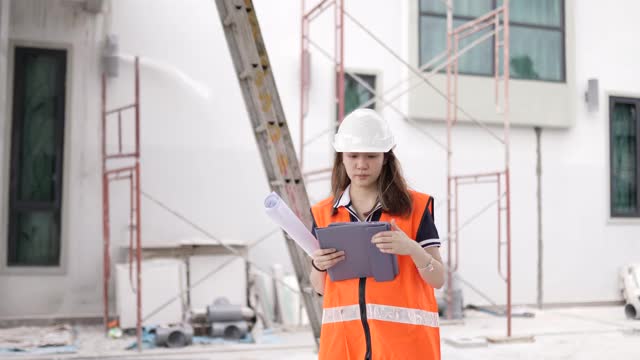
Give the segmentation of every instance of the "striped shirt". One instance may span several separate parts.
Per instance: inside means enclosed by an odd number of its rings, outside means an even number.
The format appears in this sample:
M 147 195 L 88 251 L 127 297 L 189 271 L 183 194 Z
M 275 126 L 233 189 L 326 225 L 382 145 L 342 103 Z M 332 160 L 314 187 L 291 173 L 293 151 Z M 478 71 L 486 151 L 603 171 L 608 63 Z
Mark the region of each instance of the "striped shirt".
M 441 245 L 437 229 L 434 222 L 434 218 L 428 209 L 433 204 L 433 198 L 430 198 L 423 215 L 417 233 L 417 240 L 423 248 L 434 247 L 440 247 Z M 362 222 L 360 221 L 372 222 L 379 221 L 383 211 L 382 206 L 379 201 L 368 214 L 363 221 L 359 218 L 350 198 L 350 185 L 348 185 L 346 189 L 336 201 L 333 206 L 335 210 L 340 207 L 345 207 L 349 213 L 351 222 Z M 313 219 L 313 225 L 312 232 L 315 236 L 315 230 L 317 227 L 315 219 Z

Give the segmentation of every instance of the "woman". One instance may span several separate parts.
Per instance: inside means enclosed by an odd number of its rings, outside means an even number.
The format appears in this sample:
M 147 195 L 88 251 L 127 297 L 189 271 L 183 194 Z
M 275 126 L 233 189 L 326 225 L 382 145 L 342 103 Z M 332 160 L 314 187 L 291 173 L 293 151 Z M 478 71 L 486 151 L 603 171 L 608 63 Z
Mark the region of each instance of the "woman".
M 325 271 L 350 255 L 331 249 L 320 249 L 313 254 L 310 279 L 315 291 L 323 295 L 323 321 L 318 359 L 440 359 L 440 344 L 437 305 L 433 288 L 440 288 L 444 282 L 444 270 L 439 252 L 440 241 L 433 220 L 433 199 L 428 195 L 408 190 L 398 162 L 392 150 L 395 144 L 386 122 L 374 110 L 360 109 L 349 114 L 341 124 L 334 142 L 336 153 L 332 177 L 332 196 L 313 206 L 314 227 L 325 227 L 334 222 L 363 221 L 383 221 L 391 223 L 391 230 L 376 234 L 371 240 L 381 252 L 397 255 L 399 272 L 394 281 L 378 282 L 372 277 L 332 282 Z

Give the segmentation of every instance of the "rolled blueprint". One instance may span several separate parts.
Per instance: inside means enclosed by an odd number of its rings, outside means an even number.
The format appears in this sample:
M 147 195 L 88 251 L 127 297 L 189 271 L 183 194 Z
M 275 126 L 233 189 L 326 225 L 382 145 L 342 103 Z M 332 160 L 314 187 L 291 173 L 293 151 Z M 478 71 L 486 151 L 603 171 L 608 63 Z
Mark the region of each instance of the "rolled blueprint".
M 264 202 L 266 214 L 279 226 L 310 256 L 311 256 L 314 251 L 320 248 L 317 240 L 316 239 L 288 206 L 274 191 L 271 194 L 267 196 Z

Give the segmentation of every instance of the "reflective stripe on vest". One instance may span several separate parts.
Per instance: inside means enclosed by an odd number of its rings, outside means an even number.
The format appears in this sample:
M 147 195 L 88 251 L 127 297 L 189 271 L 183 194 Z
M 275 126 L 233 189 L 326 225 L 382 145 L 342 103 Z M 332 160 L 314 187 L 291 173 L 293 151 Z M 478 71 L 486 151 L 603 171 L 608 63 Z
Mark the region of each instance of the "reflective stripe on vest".
M 367 316 L 367 320 L 378 320 L 405 324 L 435 327 L 439 327 L 439 316 L 437 312 L 430 312 L 418 309 L 391 306 L 375 304 L 366 304 Z M 360 320 L 360 313 L 359 304 L 338 307 L 324 308 L 322 324 Z

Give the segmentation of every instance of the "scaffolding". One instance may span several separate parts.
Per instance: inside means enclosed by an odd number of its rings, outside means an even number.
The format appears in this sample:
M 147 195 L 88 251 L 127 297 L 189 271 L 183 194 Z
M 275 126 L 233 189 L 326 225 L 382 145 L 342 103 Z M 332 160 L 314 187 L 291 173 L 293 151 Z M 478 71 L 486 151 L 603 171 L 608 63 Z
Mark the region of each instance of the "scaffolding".
M 134 60 L 134 99 L 132 103 L 112 109 L 107 109 L 107 75 L 103 73 L 101 91 L 102 107 L 102 170 L 103 232 L 103 321 L 105 332 L 109 330 L 111 315 L 109 311 L 109 284 L 111 277 L 111 257 L 110 253 L 111 239 L 110 222 L 111 197 L 110 184 L 119 181 L 128 182 L 130 196 L 129 219 L 129 243 L 128 252 L 129 280 L 136 297 L 136 322 L 137 350 L 142 351 L 142 324 L 149 319 L 186 294 L 212 276 L 231 264 L 238 257 L 242 258 L 248 265 L 261 272 L 292 292 L 300 295 L 304 293 L 270 274 L 269 270 L 248 259 L 246 255 L 208 231 L 202 226 L 191 221 L 183 214 L 171 208 L 150 194 L 141 189 L 140 182 L 140 59 L 136 56 Z M 142 196 L 205 237 L 212 244 L 221 246 L 231 258 L 211 268 L 205 275 L 192 281 L 187 273 L 187 288 L 169 296 L 160 306 L 142 311 L 142 279 L 141 268 L 143 258 L 141 236 L 141 200 Z M 125 150 L 123 140 L 124 136 L 123 116 L 124 112 L 134 112 L 134 149 L 130 151 Z M 247 250 L 251 249 L 279 231 L 277 228 L 268 232 L 247 245 Z M 108 151 L 108 139 L 116 140 L 117 151 Z M 109 132 L 109 123 L 115 121 L 115 135 Z M 130 164 L 122 167 L 123 161 Z
M 136 293 L 136 332 L 138 349 L 141 350 L 142 341 L 141 284 L 141 226 L 140 157 L 140 93 L 139 58 L 135 56 L 134 67 L 134 101 L 127 105 L 107 110 L 107 73 L 102 74 L 101 98 L 102 118 L 102 191 L 103 215 L 103 320 L 106 332 L 108 331 L 110 315 L 109 310 L 109 283 L 111 271 L 111 265 L 110 246 L 111 242 L 110 225 L 110 187 L 112 182 L 119 181 L 127 181 L 129 185 L 130 201 L 129 222 L 130 226 L 129 237 L 129 277 L 133 285 L 133 261 L 135 257 Z M 123 149 L 123 123 L 122 114 L 126 111 L 134 111 L 134 148 L 131 152 Z M 110 152 L 107 148 L 108 126 L 108 121 L 113 121 L 114 116 L 117 121 L 116 129 L 117 135 L 117 151 Z M 124 166 L 119 165 L 123 162 L 128 163 Z
M 102 74 L 102 131 L 103 269 L 103 319 L 105 330 L 108 330 L 111 317 L 109 311 L 109 284 L 111 276 L 110 188 L 112 183 L 118 181 L 128 181 L 130 193 L 129 240 L 129 277 L 136 296 L 136 319 L 137 349 L 142 351 L 142 323 L 228 265 L 237 257 L 241 257 L 247 264 L 269 276 L 269 271 L 247 258 L 245 254 L 238 251 L 180 213 L 172 209 L 141 189 L 140 184 L 140 58 L 134 57 L 134 101 L 130 104 L 107 110 L 107 74 Z M 252 5 L 237 6 L 229 0 L 218 0 L 216 4 L 228 39 L 232 56 L 238 66 L 247 66 L 238 76 L 241 81 L 252 80 L 243 84 L 247 90 L 244 94 L 252 106 L 261 102 L 260 112 L 250 107 L 251 120 L 256 121 L 256 135 L 265 160 L 270 159 L 265 165 L 269 172 L 270 184 L 289 204 L 300 218 L 310 225 L 311 221 L 308 202 L 301 175 L 279 101 L 266 52 Z M 142 261 L 141 230 L 141 196 L 143 196 L 205 236 L 213 244 L 222 246 L 233 258 L 214 267 L 206 274 L 192 283 L 187 275 L 188 286 L 157 307 L 142 313 L 142 282 L 141 267 Z M 319 339 L 321 312 L 321 299 L 311 288 L 308 277 L 310 264 L 305 253 L 295 245 L 292 239 L 286 236 L 287 242 L 296 272 L 299 285 L 299 290 L 274 276 L 274 280 L 291 291 L 302 296 L 315 337 Z M 134 111 L 135 145 L 133 150 L 126 150 L 123 141 L 123 113 Z M 117 150 L 109 151 L 107 139 L 117 135 Z M 247 247 L 253 247 L 277 231 L 270 231 Z M 268 96 L 269 100 L 263 103 L 264 97 L 253 97 L 255 86 L 262 96 Z M 109 124 L 116 120 L 115 135 L 110 132 Z M 133 266 L 135 261 L 135 286 Z
M 299 153 L 298 157 L 300 166 L 307 181 L 309 176 L 325 174 L 330 172 L 331 168 L 316 169 L 304 172 L 304 149 L 306 144 L 305 133 L 305 119 L 308 112 L 308 96 L 310 84 L 310 63 L 311 59 L 310 46 L 312 46 L 320 51 L 334 62 L 334 67 L 336 75 L 335 102 L 337 105 L 337 120 L 340 121 L 344 118 L 344 48 L 344 0 L 322 0 L 308 11 L 306 9 L 306 0 L 301 0 L 302 15 L 301 18 L 301 48 L 300 59 L 301 63 L 300 72 L 300 114 Z M 310 24 L 315 19 L 332 6 L 334 7 L 334 55 L 331 56 L 312 40 L 310 36 Z M 332 130 L 332 127 L 318 135 L 314 136 L 314 140 Z
M 448 260 L 448 282 L 452 283 L 459 264 L 459 196 L 458 189 L 460 185 L 484 183 L 497 183 L 497 202 L 498 274 L 506 282 L 506 302 L 507 336 L 512 336 L 511 291 L 511 223 L 510 186 L 510 151 L 509 84 L 510 72 L 509 65 L 509 0 L 505 0 L 503 5 L 484 15 L 453 29 L 453 13 L 452 0 L 447 0 L 447 50 L 448 58 L 454 58 L 453 63 L 447 63 L 447 142 L 448 146 L 447 159 L 447 184 Z M 461 40 L 475 33 L 491 27 L 494 29 L 488 33 L 494 35 L 494 76 L 495 86 L 494 90 L 496 111 L 503 114 L 503 129 L 504 133 L 502 138 L 492 132 L 491 133 L 504 147 L 504 169 L 496 172 L 459 175 L 453 175 L 452 168 L 452 131 L 457 122 L 460 109 L 458 102 L 458 48 Z M 502 245 L 506 245 L 506 275 L 502 271 Z M 453 286 L 447 286 L 448 309 L 451 309 Z M 501 241 L 503 213 L 505 217 L 505 243 Z M 503 73 L 500 77 L 499 60 L 500 49 L 502 49 Z M 503 88 L 501 94 L 500 87 L 501 80 Z M 451 318 L 451 310 L 446 315 Z M 471 118 L 474 122 L 479 123 L 477 119 Z M 504 181 L 505 191 L 501 188 Z
M 447 281 L 446 296 L 448 305 L 446 315 L 447 319 L 453 319 L 453 290 L 459 264 L 460 230 L 496 204 L 497 210 L 498 244 L 498 274 L 506 282 L 506 302 L 507 336 L 511 336 L 511 263 L 510 174 L 509 168 L 510 154 L 509 132 L 510 128 L 509 109 L 509 66 L 504 66 L 501 76 L 498 59 L 502 49 L 503 64 L 509 64 L 509 0 L 505 0 L 501 6 L 473 20 L 454 28 L 453 23 L 453 0 L 437 0 L 446 4 L 447 44 L 446 50 L 418 68 L 412 66 L 357 19 L 344 9 L 344 0 L 321 0 L 307 12 L 304 0 L 302 4 L 300 71 L 300 128 L 299 147 L 300 167 L 304 164 L 305 145 L 334 129 L 333 125 L 310 140 L 305 139 L 305 122 L 309 109 L 311 46 L 334 64 L 336 77 L 335 98 L 339 123 L 344 116 L 344 76 L 348 75 L 372 94 L 372 99 L 360 105 L 359 109 L 366 107 L 377 101 L 381 102 L 383 107 L 389 107 L 411 126 L 428 137 L 447 154 L 447 264 Z M 492 38 L 494 45 L 495 110 L 502 114 L 503 136 L 498 135 L 482 122 L 472 116 L 459 105 L 458 96 L 459 58 L 477 45 Z M 404 66 L 420 81 L 414 82 L 411 75 L 379 94 L 358 76 L 344 69 L 344 22 L 345 16 Z M 452 144 L 453 130 L 458 123 L 460 113 L 504 146 L 504 169 L 474 174 L 457 175 L 453 173 L 453 151 Z M 420 85 L 427 85 L 447 101 L 446 117 L 447 137 L 446 143 L 426 131 L 395 106 L 393 102 Z M 459 217 L 459 186 L 495 182 L 497 190 L 497 198 L 461 225 Z M 319 46 L 311 37 L 309 24 L 330 6 L 334 6 L 334 50 L 333 55 Z M 314 176 L 331 172 L 330 167 L 303 172 L 307 182 L 322 180 L 327 180 L 327 176 L 320 178 Z M 446 91 L 439 89 L 429 80 L 444 70 L 446 74 Z M 460 42 L 474 33 L 491 30 L 461 48 Z M 402 86 L 407 81 L 412 82 L 408 87 L 388 98 L 388 94 Z M 503 271 L 502 248 L 506 244 L 506 275 Z M 503 222 L 506 227 L 505 234 L 506 241 L 502 241 Z

